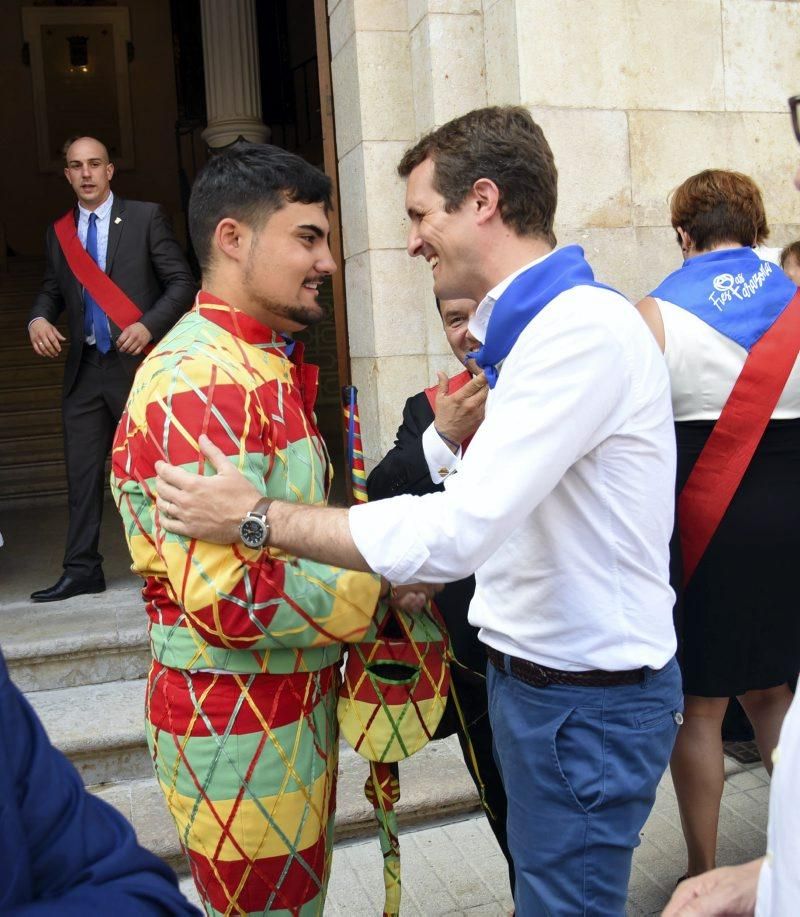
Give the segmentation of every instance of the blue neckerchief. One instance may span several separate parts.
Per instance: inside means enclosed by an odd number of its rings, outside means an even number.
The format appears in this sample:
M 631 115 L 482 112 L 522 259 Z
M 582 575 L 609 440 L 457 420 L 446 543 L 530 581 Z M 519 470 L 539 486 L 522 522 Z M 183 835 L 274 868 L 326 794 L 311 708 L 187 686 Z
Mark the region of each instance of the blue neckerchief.
M 561 293 L 576 286 L 591 286 L 606 289 L 613 289 L 595 281 L 593 271 L 585 259 L 583 249 L 576 245 L 570 245 L 554 252 L 516 277 L 495 303 L 489 320 L 483 345 L 477 352 L 467 354 L 466 359 L 473 358 L 485 374 L 490 388 L 494 388 L 497 381 L 499 364 L 506 358 L 524 329 L 539 312 Z
M 286 334 L 281 334 L 280 336 L 285 342 L 284 352 L 287 359 L 291 358 L 297 342 L 290 336 Z
M 748 351 L 769 329 L 782 312 L 796 291 L 794 283 L 773 263 L 760 260 L 752 249 L 742 247 L 737 249 L 715 251 L 693 257 L 684 262 L 683 266 L 668 276 L 650 295 L 670 302 L 688 311 Z

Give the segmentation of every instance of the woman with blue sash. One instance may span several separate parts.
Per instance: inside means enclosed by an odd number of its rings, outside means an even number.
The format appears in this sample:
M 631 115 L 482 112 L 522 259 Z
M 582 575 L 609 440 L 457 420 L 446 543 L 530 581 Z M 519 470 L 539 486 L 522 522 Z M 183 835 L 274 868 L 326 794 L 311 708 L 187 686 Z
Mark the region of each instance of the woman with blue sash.
M 792 696 L 787 684 L 797 676 L 800 657 L 800 616 L 797 612 L 797 565 L 800 554 L 800 361 L 784 347 L 784 374 L 763 356 L 771 328 L 776 327 L 769 344 L 780 349 L 783 325 L 800 305 L 795 284 L 773 263 L 761 260 L 752 248 L 758 238 L 763 205 L 758 187 L 745 174 L 709 169 L 686 180 L 671 196 L 671 218 L 685 259 L 682 267 L 671 274 L 638 307 L 663 349 L 670 374 L 678 451 L 677 490 L 679 500 L 671 563 L 686 706 L 671 765 L 688 853 L 688 876 L 714 868 L 720 803 L 724 780 L 721 725 L 730 697 L 737 697 L 751 721 L 764 765 L 771 772 L 771 755 Z M 750 436 L 753 456 L 743 461 L 739 447 Z M 727 476 L 729 494 L 717 501 L 715 490 L 722 489 Z

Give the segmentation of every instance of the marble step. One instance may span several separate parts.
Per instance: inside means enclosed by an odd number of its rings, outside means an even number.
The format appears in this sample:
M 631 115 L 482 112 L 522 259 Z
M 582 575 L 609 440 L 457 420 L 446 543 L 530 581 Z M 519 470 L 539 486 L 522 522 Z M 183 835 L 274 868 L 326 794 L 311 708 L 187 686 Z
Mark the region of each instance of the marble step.
M 75 765 L 87 785 L 115 783 L 150 776 L 152 769 L 146 744 L 144 727 L 145 679 L 137 679 L 30 692 L 26 695 L 45 727 L 51 740 Z
M 478 809 L 477 794 L 466 770 L 455 737 L 429 744 L 415 756 L 400 765 L 401 798 L 397 808 L 400 826 L 408 826 L 446 819 Z M 89 787 L 91 791 L 118 809 L 133 825 L 141 842 L 181 873 L 187 872 L 187 865 L 180 848 L 174 824 L 166 808 L 164 797 L 153 775 L 115 784 Z M 363 788 L 368 772 L 368 764 L 346 745 L 341 745 L 340 752 L 335 841 L 376 835 L 376 826 L 372 808 L 364 796 Z
M 146 630 L 146 617 L 137 582 L 133 585 L 111 586 L 105 593 L 76 597 L 62 602 L 38 604 L 23 601 L 3 604 L 0 610 L 0 631 L 4 653 L 15 683 L 25 692 L 35 692 L 144 678 L 149 665 L 150 653 Z

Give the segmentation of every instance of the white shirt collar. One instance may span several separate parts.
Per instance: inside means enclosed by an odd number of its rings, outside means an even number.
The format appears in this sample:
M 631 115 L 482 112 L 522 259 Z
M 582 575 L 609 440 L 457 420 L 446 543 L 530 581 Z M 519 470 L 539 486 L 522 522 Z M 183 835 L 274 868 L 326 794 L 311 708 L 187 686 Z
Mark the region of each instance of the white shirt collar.
M 90 211 L 85 208 L 79 203 L 79 209 L 81 216 L 85 217 L 87 220 L 92 212 L 96 214 L 98 221 L 104 220 L 109 214 L 113 205 L 114 197 L 113 192 L 110 192 L 108 198 L 98 207 L 93 211 Z
M 547 258 L 553 253 L 556 249 L 524 265 L 503 279 L 489 291 L 480 303 L 469 323 L 469 331 L 478 341 L 485 342 L 486 331 L 493 308 L 496 302 L 516 277 Z

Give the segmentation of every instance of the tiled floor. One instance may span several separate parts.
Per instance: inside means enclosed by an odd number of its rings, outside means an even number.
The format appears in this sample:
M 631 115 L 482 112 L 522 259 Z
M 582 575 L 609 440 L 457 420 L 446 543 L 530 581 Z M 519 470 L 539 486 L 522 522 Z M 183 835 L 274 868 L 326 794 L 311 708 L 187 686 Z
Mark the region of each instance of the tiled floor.
M 402 914 L 407 915 L 508 915 L 513 908 L 504 861 L 484 820 L 479 816 L 462 821 L 403 833 L 401 839 L 403 878 Z M 664 776 L 652 814 L 642 831 L 642 843 L 635 853 L 628 898 L 628 917 L 660 914 L 686 864 L 676 800 L 669 775 Z M 718 855 L 718 865 L 733 865 L 764 854 L 769 785 L 765 770 L 760 765 L 746 768 L 726 758 L 727 777 L 722 806 Z M 380 915 L 383 899 L 381 858 L 376 838 L 335 849 L 326 913 L 340 915 Z

